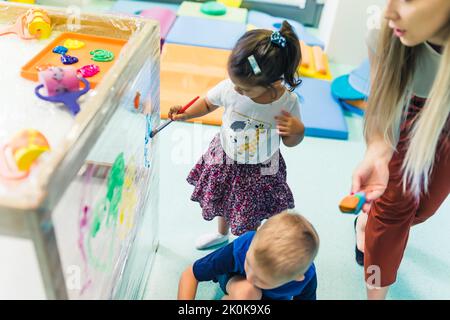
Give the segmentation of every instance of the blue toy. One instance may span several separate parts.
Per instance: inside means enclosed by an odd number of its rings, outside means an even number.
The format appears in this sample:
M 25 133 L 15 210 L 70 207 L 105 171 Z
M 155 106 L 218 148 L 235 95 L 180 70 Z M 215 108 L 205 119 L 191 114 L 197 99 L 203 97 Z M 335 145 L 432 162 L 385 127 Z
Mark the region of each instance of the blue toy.
M 77 101 L 79 97 L 87 93 L 90 89 L 90 84 L 84 77 L 79 79 L 84 83 L 85 87 L 78 91 L 70 91 L 66 92 L 53 96 L 45 96 L 41 95 L 39 91 L 44 87 L 44 84 L 41 84 L 35 88 L 35 92 L 36 96 L 43 100 L 50 102 L 57 103 L 62 103 L 68 108 L 72 115 L 76 115 L 80 111 L 80 107 Z

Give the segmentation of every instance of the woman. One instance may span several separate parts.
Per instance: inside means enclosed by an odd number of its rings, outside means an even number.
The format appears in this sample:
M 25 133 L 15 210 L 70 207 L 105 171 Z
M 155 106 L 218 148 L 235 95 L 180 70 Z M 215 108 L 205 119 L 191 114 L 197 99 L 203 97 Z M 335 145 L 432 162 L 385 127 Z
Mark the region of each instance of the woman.
M 396 281 L 397 272 L 407 243 L 410 227 L 426 220 L 434 214 L 450 192 L 450 139 L 449 135 L 450 85 L 450 0 L 388 0 L 382 30 L 371 33 L 368 40 L 371 64 L 372 86 L 365 122 L 365 135 L 367 147 L 365 157 L 353 173 L 352 192 L 366 191 L 368 201 L 363 208 L 364 213 L 359 216 L 355 222 L 357 239 L 357 261 L 361 264 L 363 259 L 368 299 L 384 299 L 390 285 Z

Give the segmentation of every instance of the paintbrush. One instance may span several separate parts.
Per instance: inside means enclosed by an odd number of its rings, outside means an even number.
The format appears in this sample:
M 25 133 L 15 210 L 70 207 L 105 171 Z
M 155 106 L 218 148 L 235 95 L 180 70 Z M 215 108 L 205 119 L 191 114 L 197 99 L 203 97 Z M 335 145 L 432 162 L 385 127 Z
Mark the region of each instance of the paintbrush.
M 153 130 L 152 131 L 150 134 L 150 138 L 152 138 L 159 132 L 175 120 L 170 119 L 163 124 L 161 125 L 157 128 Z M 200 98 L 198 95 L 196 98 L 195 98 L 183 107 L 176 113 L 178 114 L 182 114 Z

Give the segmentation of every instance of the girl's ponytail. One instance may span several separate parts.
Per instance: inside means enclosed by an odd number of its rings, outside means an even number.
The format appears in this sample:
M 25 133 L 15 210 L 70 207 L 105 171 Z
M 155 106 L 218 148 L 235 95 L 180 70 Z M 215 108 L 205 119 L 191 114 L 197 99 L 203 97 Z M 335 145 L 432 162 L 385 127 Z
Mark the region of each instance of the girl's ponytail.
M 286 40 L 286 47 L 282 49 L 282 53 L 286 62 L 284 71 L 283 75 L 284 81 L 288 84 L 291 89 L 295 89 L 296 87 L 300 85 L 301 81 L 298 77 L 297 72 L 298 67 L 301 61 L 301 55 L 300 44 L 299 39 L 297 35 L 290 24 L 285 20 L 282 24 L 281 28 L 279 32 Z

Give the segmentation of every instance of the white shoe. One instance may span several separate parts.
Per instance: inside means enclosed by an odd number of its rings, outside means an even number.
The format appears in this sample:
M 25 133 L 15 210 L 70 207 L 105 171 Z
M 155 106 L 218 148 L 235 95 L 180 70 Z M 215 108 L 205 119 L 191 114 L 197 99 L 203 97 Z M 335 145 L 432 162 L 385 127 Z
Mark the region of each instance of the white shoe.
M 200 236 L 196 241 L 195 245 L 196 249 L 201 250 L 207 249 L 214 246 L 227 242 L 228 242 L 229 238 L 228 233 L 227 235 L 223 235 L 217 232 L 215 233 L 211 233 Z

